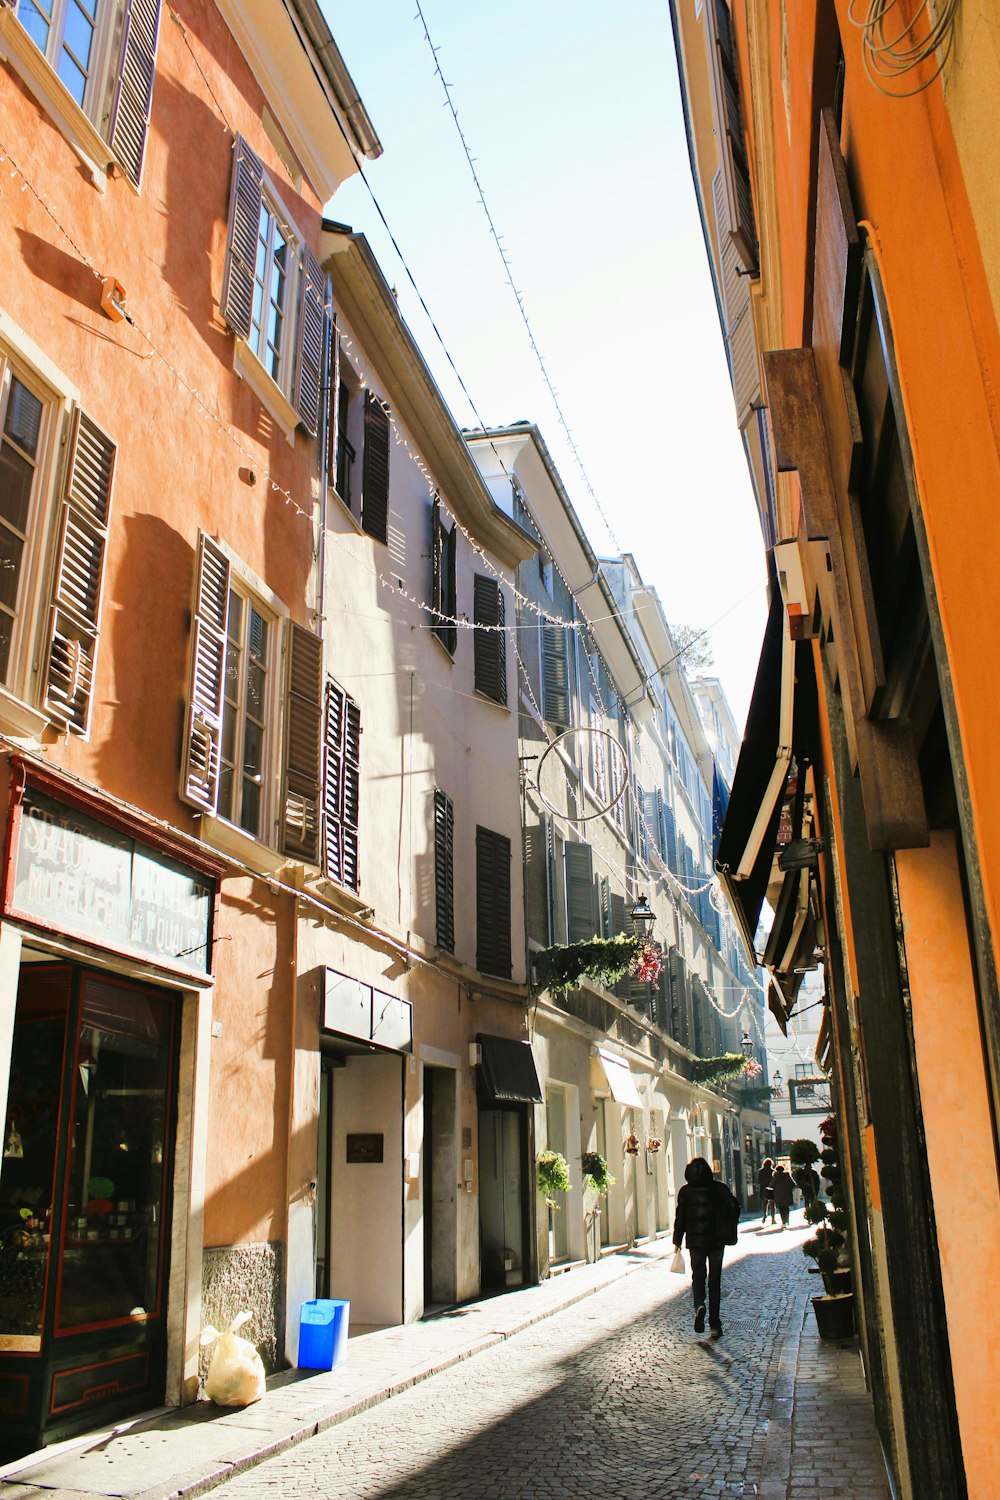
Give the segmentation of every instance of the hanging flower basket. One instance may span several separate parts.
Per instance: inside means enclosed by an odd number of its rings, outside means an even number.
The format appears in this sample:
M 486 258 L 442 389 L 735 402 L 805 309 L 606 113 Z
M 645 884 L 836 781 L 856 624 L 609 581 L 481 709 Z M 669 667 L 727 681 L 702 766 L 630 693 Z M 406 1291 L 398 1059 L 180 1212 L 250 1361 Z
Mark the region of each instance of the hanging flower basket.
M 625 1153 L 633 1156 L 637 1156 L 639 1152 L 639 1142 L 638 1138 L 634 1133 L 630 1133 L 626 1138 L 624 1144 Z
M 585 1152 L 581 1158 L 584 1186 L 591 1189 L 601 1195 L 607 1192 L 610 1186 L 615 1182 L 615 1178 L 610 1174 L 607 1160 L 599 1152 Z
M 643 943 L 635 957 L 629 970 L 631 976 L 643 982 L 655 983 L 662 971 L 662 953 L 659 945 L 653 942 L 648 941 Z
M 746 1059 L 743 1070 L 744 1076 L 748 1079 L 753 1080 L 759 1077 L 763 1072 L 763 1068 L 759 1061 L 752 1057 Z
M 556 1209 L 558 1205 L 554 1194 L 569 1192 L 571 1185 L 568 1166 L 565 1158 L 560 1153 L 553 1150 L 544 1150 L 536 1157 L 537 1189 L 544 1196 L 546 1204 L 550 1209 Z
M 586 942 L 551 947 L 534 955 L 534 974 L 537 988 L 557 997 L 566 994 L 578 986 L 582 978 L 587 977 L 596 984 L 610 988 L 630 972 L 644 946 L 635 935 L 623 934 L 611 939 L 594 938 Z

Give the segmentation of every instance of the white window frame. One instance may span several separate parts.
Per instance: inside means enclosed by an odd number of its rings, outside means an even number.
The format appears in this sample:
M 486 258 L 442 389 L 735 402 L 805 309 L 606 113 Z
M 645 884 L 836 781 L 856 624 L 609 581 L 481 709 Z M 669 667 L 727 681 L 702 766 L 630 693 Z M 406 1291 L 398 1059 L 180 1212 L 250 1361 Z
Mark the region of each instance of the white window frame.
M 259 343 L 265 335 L 266 322 L 262 322 L 257 346 L 237 334 L 234 339 L 234 369 L 251 387 L 275 420 L 290 446 L 294 446 L 296 434 L 301 418 L 292 401 L 295 372 L 295 340 L 298 329 L 302 271 L 302 247 L 306 242 L 296 224 L 289 218 L 280 195 L 266 167 L 263 176 L 262 203 L 282 231 L 291 252 L 285 287 L 285 306 L 279 358 L 279 379 L 272 375 L 260 354 Z M 262 291 L 265 299 L 270 296 L 270 284 L 266 280 Z M 268 267 L 273 269 L 272 251 L 268 250 Z
M 5 418 L 9 374 L 13 373 L 44 405 L 35 476 L 30 503 L 6 682 L 0 682 L 0 729 L 38 739 L 51 720 L 39 707 L 44 687 L 46 627 L 51 603 L 53 553 L 57 544 L 60 513 L 59 483 L 65 460 L 64 436 L 72 406 L 79 402 L 79 391 L 6 313 L 0 311 L 0 432 Z
M 221 814 L 204 816 L 203 823 L 204 835 L 215 845 L 243 854 L 262 844 L 269 850 L 277 850 L 279 839 L 279 791 L 283 725 L 281 685 L 284 673 L 289 613 L 287 606 L 226 543 L 219 541 L 217 545 L 227 558 L 231 567 L 230 588 L 255 607 L 267 620 L 271 630 L 267 675 L 260 825 L 256 833 L 249 832 L 235 819 Z M 264 868 L 272 868 L 271 862 L 265 858 Z M 249 863 L 258 864 L 260 859 L 254 858 Z M 276 856 L 279 866 L 284 858 Z
M 122 0 L 98 0 L 98 18 L 94 44 L 95 60 L 90 73 L 84 106 L 80 105 L 60 77 L 50 55 L 55 49 L 54 38 L 61 34 L 62 26 L 53 25 L 48 49 L 44 52 L 38 47 L 21 20 L 17 8 L 0 0 L 0 59 L 8 62 L 52 120 L 86 167 L 95 186 L 101 191 L 105 189 L 108 169 L 114 161 L 114 154 L 101 132 L 109 96 L 109 75 L 114 51 L 113 44 L 123 9 Z M 70 0 L 55 0 L 53 14 L 64 15 Z

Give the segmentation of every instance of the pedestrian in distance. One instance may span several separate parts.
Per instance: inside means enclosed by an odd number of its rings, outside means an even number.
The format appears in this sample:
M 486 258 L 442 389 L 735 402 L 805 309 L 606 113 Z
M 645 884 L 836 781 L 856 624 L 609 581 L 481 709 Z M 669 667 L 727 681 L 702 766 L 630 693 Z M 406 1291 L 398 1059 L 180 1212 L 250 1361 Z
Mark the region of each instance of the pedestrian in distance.
M 819 1193 L 819 1176 L 812 1167 L 805 1165 L 793 1173 L 794 1182 L 798 1186 L 802 1193 L 804 1208 L 808 1208 L 816 1199 Z
M 701 1334 L 705 1329 L 707 1277 L 707 1308 L 710 1331 L 713 1338 L 721 1336 L 723 1331 L 720 1318 L 721 1275 L 725 1246 L 738 1243 L 739 1202 L 726 1185 L 714 1177 L 709 1163 L 703 1157 L 694 1157 L 685 1168 L 685 1184 L 678 1193 L 672 1241 L 678 1250 L 686 1239 L 691 1261 L 693 1299 L 695 1308 L 694 1331 Z
M 762 1209 L 761 1224 L 765 1223 L 769 1214 L 772 1224 L 775 1222 L 775 1209 L 772 1186 L 774 1171 L 774 1161 L 770 1158 L 765 1158 L 757 1174 L 758 1186 Z
M 794 1185 L 791 1174 L 779 1163 L 775 1168 L 772 1184 L 773 1205 L 777 1208 L 781 1216 L 782 1228 L 787 1228 L 789 1224 L 789 1216 L 794 1194 Z

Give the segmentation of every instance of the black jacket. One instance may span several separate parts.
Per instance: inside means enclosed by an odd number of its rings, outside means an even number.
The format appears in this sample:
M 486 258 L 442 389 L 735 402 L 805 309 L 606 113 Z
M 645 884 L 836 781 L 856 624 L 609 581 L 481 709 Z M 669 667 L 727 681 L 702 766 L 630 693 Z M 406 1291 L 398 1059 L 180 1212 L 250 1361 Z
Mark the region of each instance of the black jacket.
M 717 1249 L 737 1242 L 737 1228 L 740 1209 L 738 1201 L 725 1184 L 715 1179 L 707 1162 L 699 1169 L 697 1163 L 691 1162 L 686 1170 L 686 1184 L 678 1193 L 672 1241 L 678 1248 L 685 1240 L 689 1249 Z
M 795 1185 L 791 1176 L 787 1171 L 776 1172 L 772 1183 L 775 1205 L 779 1207 L 790 1207 L 793 1201 Z

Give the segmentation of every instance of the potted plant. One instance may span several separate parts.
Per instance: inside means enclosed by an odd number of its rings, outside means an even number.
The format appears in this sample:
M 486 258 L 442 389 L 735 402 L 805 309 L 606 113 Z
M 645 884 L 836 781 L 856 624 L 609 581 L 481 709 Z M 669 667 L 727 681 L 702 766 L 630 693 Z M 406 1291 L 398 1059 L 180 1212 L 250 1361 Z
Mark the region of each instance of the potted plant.
M 824 1149 L 819 1153 L 822 1164 L 822 1174 L 828 1184 L 828 1204 L 818 1197 L 805 1208 L 805 1218 L 814 1228 L 814 1235 L 803 1243 L 803 1254 L 815 1260 L 825 1288 L 824 1295 L 811 1298 L 820 1336 L 827 1339 L 843 1339 L 854 1334 L 854 1306 L 847 1235 L 849 1218 L 844 1197 L 836 1119 L 831 1116 L 819 1126 Z
M 555 1194 L 569 1191 L 571 1183 L 567 1161 L 558 1151 L 547 1149 L 538 1154 L 536 1161 L 538 1191 L 544 1196 L 546 1204 L 550 1211 L 558 1208 Z
M 607 1160 L 599 1153 L 594 1151 L 584 1153 L 581 1159 L 583 1174 L 584 1187 L 591 1189 L 600 1195 L 605 1194 L 616 1179 L 610 1173 Z
M 789 1142 L 787 1150 L 793 1180 L 802 1192 L 804 1207 L 808 1209 L 815 1199 L 819 1197 L 819 1180 L 813 1165 L 820 1160 L 820 1151 L 811 1139 L 799 1139 Z

